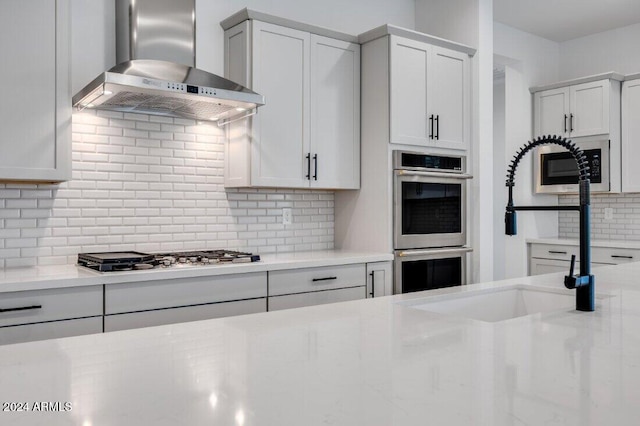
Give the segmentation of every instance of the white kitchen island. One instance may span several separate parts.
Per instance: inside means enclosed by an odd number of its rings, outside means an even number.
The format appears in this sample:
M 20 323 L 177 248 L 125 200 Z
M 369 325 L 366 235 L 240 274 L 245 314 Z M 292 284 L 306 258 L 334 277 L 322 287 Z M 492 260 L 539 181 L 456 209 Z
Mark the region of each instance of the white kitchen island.
M 597 311 L 592 313 L 564 309 L 497 322 L 486 322 L 418 310 L 396 302 L 451 292 L 464 292 L 519 284 L 562 287 L 562 274 L 545 275 L 477 285 L 244 316 L 13 345 L 0 346 L 0 402 L 29 403 L 30 412 L 0 412 L 1 425 L 350 425 L 610 425 L 637 424 L 640 412 L 640 263 L 601 267 L 596 272 Z M 33 411 L 34 402 L 71 402 L 71 412 Z

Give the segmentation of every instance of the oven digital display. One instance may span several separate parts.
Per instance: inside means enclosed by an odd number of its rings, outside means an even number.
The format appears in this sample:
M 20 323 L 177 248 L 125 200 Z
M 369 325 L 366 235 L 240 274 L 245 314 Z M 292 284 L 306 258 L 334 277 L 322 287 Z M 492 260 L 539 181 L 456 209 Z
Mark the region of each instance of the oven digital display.
M 402 167 L 417 168 L 435 169 L 439 170 L 460 171 L 462 170 L 462 158 L 458 157 L 439 156 L 431 155 L 408 153 L 402 153 L 401 162 Z

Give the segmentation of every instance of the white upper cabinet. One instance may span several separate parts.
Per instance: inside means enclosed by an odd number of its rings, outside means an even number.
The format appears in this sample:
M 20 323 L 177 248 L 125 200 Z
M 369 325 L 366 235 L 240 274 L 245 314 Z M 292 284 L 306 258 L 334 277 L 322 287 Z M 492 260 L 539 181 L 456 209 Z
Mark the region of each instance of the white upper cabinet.
M 310 178 L 311 187 L 353 189 L 359 188 L 360 170 L 360 45 L 311 34 L 311 91 L 310 150 L 313 174 Z
M 624 192 L 640 192 L 640 169 L 638 166 L 638 159 L 640 159 L 640 120 L 637 118 L 640 117 L 640 79 L 632 79 L 624 82 L 622 86 L 622 190 Z
M 609 81 L 592 82 L 570 86 L 570 136 L 575 137 L 604 134 L 608 134 L 610 126 L 609 108 L 610 88 Z
M 277 187 L 304 187 L 309 185 L 305 158 L 309 151 L 309 118 L 310 86 L 309 81 L 310 37 L 308 33 L 253 20 L 253 41 L 252 64 L 253 84 L 250 88 L 264 96 L 267 102 L 253 119 L 253 138 L 251 164 L 251 185 Z
M 470 131 L 470 77 L 469 58 L 467 54 L 418 41 L 395 36 L 390 36 L 390 59 L 390 142 L 402 144 L 458 149 L 467 149 Z
M 225 173 L 225 187 L 274 187 L 297 188 L 359 189 L 360 169 L 360 46 L 356 43 L 324 36 L 308 31 L 254 19 L 250 19 L 228 26 L 236 15 L 221 23 L 225 29 L 225 76 L 263 95 L 267 103 L 252 117 L 229 125 Z
M 2 95 L 0 99 L 0 180 L 54 182 L 69 180 L 71 173 L 71 102 L 69 68 L 69 28 L 70 24 L 68 0 L 4 0 L 2 4 L 2 12 L 0 16 L 0 47 L 3 57 L 3 64 L 0 68 L 0 79 L 4 82 Z
M 534 105 L 535 125 L 534 136 L 551 135 L 568 136 L 569 128 L 569 87 L 554 89 L 536 93 Z
M 612 97 L 612 93 L 619 92 L 619 81 L 605 79 L 544 90 L 534 92 L 534 137 L 545 135 L 555 135 L 565 137 L 576 137 L 606 135 L 610 134 L 612 130 L 610 125 L 612 112 L 616 111 L 615 101 Z

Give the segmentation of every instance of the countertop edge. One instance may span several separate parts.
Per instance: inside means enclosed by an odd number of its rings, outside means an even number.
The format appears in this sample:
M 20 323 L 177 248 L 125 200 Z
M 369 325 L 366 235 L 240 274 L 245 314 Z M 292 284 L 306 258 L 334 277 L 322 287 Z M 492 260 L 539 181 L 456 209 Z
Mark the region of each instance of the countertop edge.
M 614 248 L 635 249 L 640 249 L 640 241 L 603 240 L 591 240 L 591 246 L 594 247 Z M 528 244 L 539 244 L 562 245 L 569 245 L 578 246 L 580 242 L 576 239 L 548 238 L 528 238 L 524 240 Z
M 332 266 L 350 264 L 393 261 L 393 253 L 374 253 L 327 251 L 318 251 L 272 255 L 264 255 L 260 262 L 171 269 L 159 269 L 103 273 L 90 270 L 76 265 L 44 266 L 25 268 L 14 268 L 3 272 L 19 277 L 24 273 L 25 275 L 34 274 L 33 278 L 15 278 L 0 277 L 0 293 L 35 290 L 51 289 L 150 281 L 225 275 L 247 273 L 255 273 L 282 270 Z

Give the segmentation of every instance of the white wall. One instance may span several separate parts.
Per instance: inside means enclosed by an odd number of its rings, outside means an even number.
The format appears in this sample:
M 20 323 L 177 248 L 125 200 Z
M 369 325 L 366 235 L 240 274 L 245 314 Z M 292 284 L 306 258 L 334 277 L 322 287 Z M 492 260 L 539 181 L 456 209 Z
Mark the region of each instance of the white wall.
M 493 271 L 494 279 L 497 280 L 504 278 L 505 270 L 505 249 L 504 244 L 495 243 L 503 240 L 504 230 L 504 224 L 503 213 L 506 202 L 506 191 L 499 189 L 501 184 L 505 179 L 505 171 L 500 167 L 494 167 L 493 172 L 493 181 L 496 188 L 499 188 L 494 195 L 494 204 L 493 208 L 494 214 L 493 222 L 494 244 L 494 254 Z M 494 77 L 493 96 L 493 122 L 494 142 L 493 163 L 502 166 L 504 158 L 505 146 L 505 73 L 498 77 Z
M 630 74 L 640 72 L 640 23 L 567 41 L 560 44 L 560 72 L 559 76 L 561 80 L 571 79 L 610 71 L 614 71 L 624 74 Z
M 492 77 L 493 63 L 493 0 L 416 0 L 416 28 L 420 31 L 475 47 L 478 51 L 472 60 L 472 97 L 471 126 L 472 130 L 471 153 L 472 160 L 471 171 L 474 177 L 471 182 L 470 211 L 474 212 L 470 220 L 470 242 L 473 248 L 471 282 L 481 282 L 493 279 L 493 196 L 494 192 L 493 179 L 493 156 L 481 154 L 493 152 L 493 126 L 492 113 L 493 81 Z
M 415 0 L 416 30 L 422 32 L 468 45 L 478 49 L 478 39 L 479 23 L 478 19 L 480 6 L 478 0 Z
M 71 65 L 72 96 L 80 90 L 100 73 L 115 65 L 115 0 L 71 0 Z
M 560 46 L 556 43 L 499 23 L 494 23 L 494 53 L 501 56 L 506 63 L 505 70 L 505 139 L 504 152 L 494 152 L 494 157 L 503 159 L 501 163 L 496 161 L 493 166 L 504 171 L 505 176 L 510 161 L 517 150 L 532 138 L 532 96 L 529 91 L 529 87 L 557 81 L 559 77 L 559 64 Z M 505 278 L 524 276 L 527 272 L 526 238 L 551 237 L 557 235 L 558 215 L 554 212 L 518 212 L 518 233 L 515 237 L 496 234 L 495 245 L 500 247 L 495 253 L 509 253 L 508 261 L 498 255 L 494 259 L 494 265 L 504 265 Z M 557 196 L 533 195 L 532 163 L 533 155 L 529 153 L 517 168 L 514 201 L 516 205 L 549 204 L 557 204 Z M 495 190 L 503 200 L 506 200 L 507 189 L 504 184 L 506 177 L 495 183 Z M 504 210 L 493 212 L 504 218 Z

